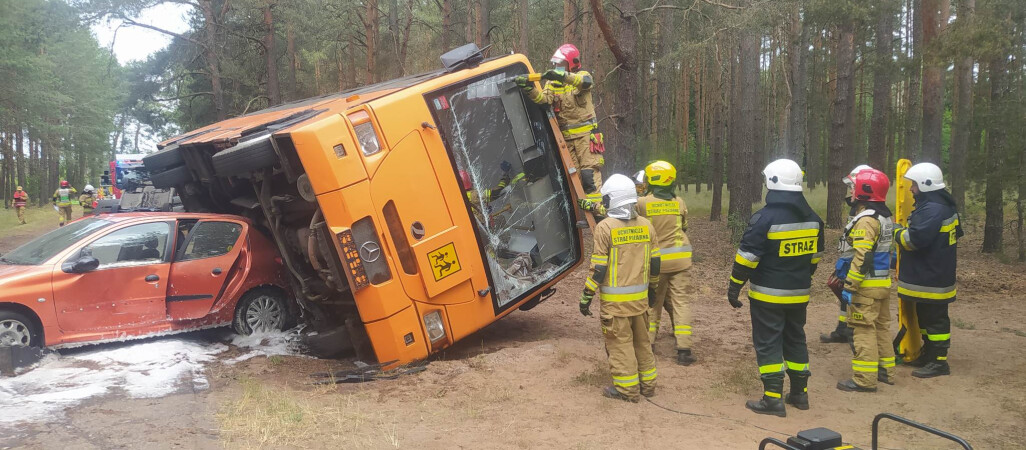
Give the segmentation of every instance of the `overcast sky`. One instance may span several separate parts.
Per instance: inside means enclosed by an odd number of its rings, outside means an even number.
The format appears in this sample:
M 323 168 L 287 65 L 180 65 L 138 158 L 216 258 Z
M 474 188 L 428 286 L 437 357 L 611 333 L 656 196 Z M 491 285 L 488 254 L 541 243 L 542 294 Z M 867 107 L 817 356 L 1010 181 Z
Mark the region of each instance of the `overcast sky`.
M 132 26 L 123 26 L 118 28 L 122 21 L 115 20 L 110 22 L 104 21 L 93 26 L 92 30 L 101 45 L 109 48 L 112 40 L 115 40 L 113 49 L 118 61 L 122 64 L 135 60 L 145 60 L 147 56 L 167 46 L 171 41 L 171 37 L 156 31 Z M 166 29 L 179 34 L 188 30 L 188 13 L 191 8 L 186 5 L 168 3 L 159 5 L 143 11 L 141 15 L 134 19 L 138 22 Z

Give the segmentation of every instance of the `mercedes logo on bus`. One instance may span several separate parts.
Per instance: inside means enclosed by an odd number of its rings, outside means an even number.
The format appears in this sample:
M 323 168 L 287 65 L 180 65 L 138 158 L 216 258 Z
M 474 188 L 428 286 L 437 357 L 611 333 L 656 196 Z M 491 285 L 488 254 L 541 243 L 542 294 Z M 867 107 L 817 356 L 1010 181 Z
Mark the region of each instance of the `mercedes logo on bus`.
M 359 252 L 360 256 L 365 262 L 370 263 L 375 262 L 380 256 L 381 251 L 380 247 L 377 243 L 373 242 L 366 242 L 360 247 Z

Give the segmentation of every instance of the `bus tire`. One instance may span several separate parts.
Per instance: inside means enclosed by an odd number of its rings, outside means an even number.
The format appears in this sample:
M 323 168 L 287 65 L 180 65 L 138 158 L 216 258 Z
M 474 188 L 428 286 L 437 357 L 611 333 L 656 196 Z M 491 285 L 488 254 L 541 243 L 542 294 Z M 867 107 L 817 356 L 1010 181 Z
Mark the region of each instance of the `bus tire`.
M 213 155 L 212 162 L 215 173 L 220 176 L 232 176 L 244 174 L 274 166 L 279 161 L 270 137 L 266 137 L 243 142 Z
M 192 176 L 187 167 L 183 165 L 150 175 L 150 179 L 154 187 L 160 189 L 166 189 L 186 184 L 192 180 Z
M 143 163 L 146 169 L 151 172 L 160 172 L 176 166 L 184 164 L 184 159 L 181 153 L 181 150 L 178 145 L 172 145 L 152 154 L 148 155 L 143 158 Z

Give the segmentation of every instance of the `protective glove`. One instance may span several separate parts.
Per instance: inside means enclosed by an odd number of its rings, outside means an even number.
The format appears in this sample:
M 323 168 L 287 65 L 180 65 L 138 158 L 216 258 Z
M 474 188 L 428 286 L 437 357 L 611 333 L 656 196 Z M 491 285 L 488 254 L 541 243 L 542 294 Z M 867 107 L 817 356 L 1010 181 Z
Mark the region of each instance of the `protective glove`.
M 584 316 L 593 316 L 590 310 L 590 306 L 595 294 L 595 292 L 589 289 L 585 288 L 582 294 L 579 305 L 581 314 Z
M 543 79 L 557 81 L 561 82 L 565 81 L 566 76 L 567 72 L 561 68 L 551 69 L 542 74 L 541 78 Z
M 501 169 L 503 173 L 508 173 L 512 168 L 512 167 L 511 163 L 505 160 L 503 160 L 500 164 L 500 169 Z
M 900 241 L 900 236 L 905 229 L 906 231 L 906 227 L 899 225 L 895 224 L 893 231 L 893 242 L 897 245 Z
M 514 83 L 522 89 L 527 90 L 532 87 L 526 75 L 522 75 L 514 78 Z
M 578 204 L 581 209 L 585 211 L 590 211 L 588 212 L 594 211 L 596 206 L 597 202 L 586 198 L 578 199 Z
M 846 289 L 842 291 L 841 296 L 841 301 L 846 305 L 850 305 L 852 301 L 852 297 L 853 293 L 849 290 Z
M 727 298 L 730 305 L 734 308 L 740 308 L 744 305 L 739 299 L 741 289 L 741 285 L 731 282 L 728 288 Z
M 651 286 L 648 290 L 648 306 L 651 308 L 655 306 L 656 302 L 656 289 L 652 287 Z

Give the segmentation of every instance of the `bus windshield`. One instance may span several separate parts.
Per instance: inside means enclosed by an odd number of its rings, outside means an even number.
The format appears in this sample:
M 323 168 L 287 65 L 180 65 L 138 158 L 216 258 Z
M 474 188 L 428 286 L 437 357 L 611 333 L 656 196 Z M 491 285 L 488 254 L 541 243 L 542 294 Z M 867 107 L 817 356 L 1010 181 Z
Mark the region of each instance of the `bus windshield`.
M 488 265 L 497 313 L 567 269 L 575 262 L 580 251 L 568 183 L 546 111 L 533 103 L 527 102 L 521 92 L 511 81 L 514 76 L 527 73 L 526 66 L 518 64 L 427 94 L 426 98 L 453 161 L 456 175 L 464 187 L 466 205 L 473 219 L 479 243 Z

